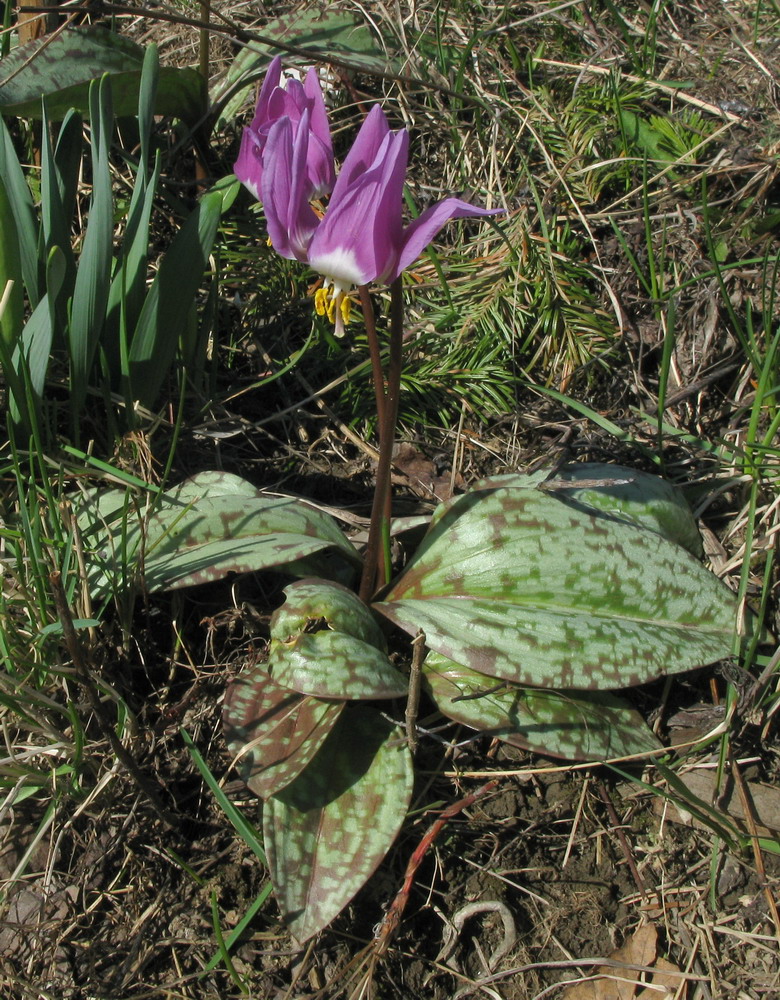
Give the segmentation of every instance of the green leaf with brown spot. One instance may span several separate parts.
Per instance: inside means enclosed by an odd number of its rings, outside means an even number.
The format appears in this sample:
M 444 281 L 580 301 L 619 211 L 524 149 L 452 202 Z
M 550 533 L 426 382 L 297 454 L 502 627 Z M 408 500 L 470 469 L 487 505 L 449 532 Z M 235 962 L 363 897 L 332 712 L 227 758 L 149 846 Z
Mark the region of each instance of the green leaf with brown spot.
M 686 551 L 654 531 L 568 505 L 551 492 L 503 487 L 464 495 L 441 513 L 414 558 L 376 609 L 411 634 L 424 630 L 428 647 L 481 673 L 525 685 L 549 688 L 613 689 L 643 683 L 659 676 L 684 671 L 733 654 L 737 604 L 731 592 Z
M 40 118 L 42 113 L 42 98 L 46 97 L 46 113 L 49 121 L 62 119 L 72 107 L 89 114 L 89 83 L 108 73 L 112 79 L 114 111 L 117 117 L 134 115 L 137 111 L 145 49 L 129 38 L 100 26 L 77 26 L 65 28 L 54 34 L 20 45 L 2 59 L 0 70 L 0 112 L 5 115 Z M 202 76 L 195 68 L 164 67 L 160 72 L 154 108 L 157 115 L 172 115 L 194 124 L 207 111 L 206 87 Z
M 300 580 L 285 589 L 286 601 L 273 615 L 271 621 L 271 643 L 268 661 L 268 670 L 280 684 L 304 694 L 346 700 L 394 698 L 406 695 L 407 681 L 388 659 L 383 635 L 371 612 L 355 594 L 339 584 L 322 580 Z
M 101 598 L 124 588 L 140 572 L 149 591 L 178 588 L 216 580 L 232 572 L 248 572 L 277 567 L 290 568 L 303 559 L 308 573 L 315 557 L 334 575 L 353 573 L 361 563 L 358 556 L 331 516 L 293 498 L 266 496 L 241 478 L 224 473 L 208 472 L 199 474 L 160 496 L 150 492 L 141 496 L 122 490 L 94 491 L 74 501 L 88 563 L 89 578 L 94 598 Z
M 280 791 L 296 778 L 309 763 L 335 725 L 345 703 L 341 701 L 326 701 L 302 695 L 282 686 L 269 676 L 265 664 L 257 663 L 242 671 L 228 687 L 223 708 L 223 730 L 238 774 L 254 794 L 264 799 Z
M 225 75 L 218 82 L 212 94 L 212 104 L 222 108 L 216 124 L 218 130 L 232 124 L 247 100 L 246 91 L 262 77 L 273 57 L 281 53 L 285 54 L 285 67 L 297 62 L 308 67 L 312 62 L 333 63 L 359 71 L 375 72 L 380 74 L 398 72 L 399 66 L 389 51 L 392 41 L 386 37 L 379 40 L 365 21 L 330 4 L 323 7 L 305 6 L 265 24 L 262 29 L 262 40 L 254 40 L 243 46 Z M 300 52 L 292 54 L 273 45 L 277 40 L 284 45 L 307 51 L 304 59 Z
M 477 482 L 471 489 L 476 490 L 501 487 L 530 488 L 554 492 L 557 499 L 574 507 L 592 512 L 597 511 L 606 516 L 658 532 L 671 541 L 684 547 L 697 558 L 703 555 L 702 540 L 690 507 L 679 489 L 663 478 L 624 466 L 602 463 L 570 463 L 552 472 L 537 472 L 530 475 L 510 474 L 491 477 Z
M 441 712 L 456 721 L 518 747 L 546 755 L 570 759 L 597 760 L 631 756 L 660 748 L 660 743 L 639 714 L 626 701 L 609 692 L 557 691 L 524 687 L 483 675 L 431 651 L 423 664 L 423 682 Z
M 264 842 L 276 897 L 284 918 L 296 938 L 302 943 L 326 927 L 367 881 L 388 852 L 404 820 L 414 787 L 412 762 L 402 732 L 368 707 L 357 705 L 348 707 L 312 762 L 290 786 L 267 801 L 263 811 Z

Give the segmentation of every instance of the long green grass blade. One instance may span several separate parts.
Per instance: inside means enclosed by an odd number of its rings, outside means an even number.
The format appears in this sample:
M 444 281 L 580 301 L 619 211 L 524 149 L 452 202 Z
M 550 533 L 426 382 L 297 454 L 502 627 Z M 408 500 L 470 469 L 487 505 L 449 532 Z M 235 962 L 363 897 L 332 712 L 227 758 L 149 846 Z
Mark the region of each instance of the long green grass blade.
M 216 234 L 222 208 L 222 194 L 218 191 L 205 195 L 173 241 L 161 264 L 143 307 L 130 347 L 130 375 L 134 396 L 149 408 L 154 405 L 184 332 L 191 306 L 202 279 Z
M 100 335 L 103 328 L 108 298 L 112 256 L 113 211 L 108 153 L 110 135 L 113 123 L 110 82 L 105 76 L 99 83 L 95 82 L 90 89 L 92 132 L 92 154 L 93 188 L 87 225 L 73 293 L 70 330 L 71 386 L 71 417 L 75 434 L 78 439 L 78 417 L 85 399 L 92 366 Z
M 36 306 L 41 293 L 38 251 L 39 225 L 31 194 L 20 165 L 10 136 L 4 122 L 0 119 L 0 178 L 4 184 L 16 226 L 22 272 L 28 299 L 32 307 Z

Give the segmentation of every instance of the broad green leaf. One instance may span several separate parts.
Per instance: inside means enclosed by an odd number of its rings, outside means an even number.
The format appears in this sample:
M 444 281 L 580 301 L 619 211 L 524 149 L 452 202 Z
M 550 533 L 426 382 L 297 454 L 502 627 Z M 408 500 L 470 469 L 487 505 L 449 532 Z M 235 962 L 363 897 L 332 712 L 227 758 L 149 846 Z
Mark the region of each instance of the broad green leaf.
M 412 561 L 375 609 L 413 635 L 423 628 L 428 647 L 477 671 L 517 683 L 546 688 L 612 689 L 640 684 L 662 675 L 687 670 L 733 654 L 737 605 L 730 591 L 683 549 L 654 532 L 571 507 L 551 493 L 525 489 L 501 488 L 461 496 L 438 520 Z
M 272 58 L 281 52 L 273 43 L 277 39 L 284 44 L 306 50 L 307 54 L 304 63 L 308 65 L 317 60 L 326 63 L 336 60 L 343 65 L 379 73 L 392 72 L 395 64 L 386 51 L 386 39 L 381 44 L 367 26 L 352 14 L 330 7 L 325 9 L 309 6 L 271 21 L 262 28 L 263 41 L 254 41 L 244 47 L 234 61 L 226 76 L 212 95 L 212 104 L 224 106 L 217 122 L 218 130 L 232 122 L 241 109 L 246 99 L 246 91 L 265 71 Z M 300 56 L 287 56 L 286 63 L 302 61 Z
M 263 812 L 264 841 L 275 894 L 283 916 L 295 937 L 302 943 L 327 926 L 350 901 L 376 869 L 389 850 L 405 818 L 413 790 L 413 766 L 402 732 L 367 706 L 346 706 L 335 728 L 307 768 L 285 790 L 267 800 Z
M 144 48 L 126 37 L 99 26 L 66 28 L 54 35 L 20 45 L 4 58 L 0 67 L 0 113 L 8 116 L 41 117 L 41 97 L 45 97 L 49 120 L 62 119 L 72 107 L 85 114 L 90 111 L 88 93 L 90 82 L 108 73 L 112 78 L 116 114 L 121 117 L 134 115 L 137 111 L 144 55 Z M 168 68 L 161 70 L 155 101 L 155 112 L 160 115 L 172 115 L 192 123 L 202 116 L 206 108 L 205 82 L 195 69 Z
M 88 573 L 93 596 L 105 598 L 118 588 L 124 588 L 140 572 L 149 591 L 183 587 L 216 580 L 232 572 L 248 572 L 284 566 L 327 548 L 336 566 L 359 565 L 359 557 L 331 517 L 295 499 L 268 497 L 238 477 L 222 473 L 201 473 L 158 497 L 148 494 L 141 498 L 122 490 L 92 492 L 76 503 L 80 528 L 89 556 Z
M 290 585 L 285 591 L 286 602 L 274 612 L 270 625 L 271 637 L 282 642 L 287 642 L 298 635 L 309 630 L 314 623 L 320 623 L 321 628 L 330 628 L 362 640 L 384 651 L 386 646 L 382 631 L 372 614 L 355 593 L 342 586 L 323 580 L 302 580 Z
M 543 754 L 571 759 L 596 760 L 628 756 L 658 749 L 661 745 L 639 714 L 624 700 L 609 692 L 559 691 L 522 687 L 473 671 L 436 653 L 429 653 L 423 666 L 423 681 L 440 711 L 456 721 L 519 747 Z
M 133 395 L 145 405 L 152 407 L 156 401 L 183 334 L 196 293 L 202 282 L 216 234 L 222 208 L 222 192 L 216 191 L 205 195 L 172 242 L 161 262 L 145 301 L 133 336 L 130 351 L 130 373 Z
M 271 640 L 267 669 L 279 683 L 303 694 L 343 700 L 382 699 L 405 696 L 408 682 L 388 660 L 383 634 L 366 605 L 351 591 L 333 582 L 322 580 L 301 580 L 285 589 L 286 601 L 271 617 Z
M 242 671 L 228 687 L 223 710 L 223 725 L 226 742 L 234 757 L 237 772 L 253 793 L 262 798 L 266 798 L 287 786 L 306 767 L 333 728 L 345 704 L 341 701 L 326 701 L 302 695 L 283 687 L 270 677 L 265 664 L 256 663 Z
M 703 555 L 702 540 L 691 510 L 679 489 L 660 477 L 627 467 L 603 463 L 571 463 L 549 473 L 537 472 L 531 475 L 511 474 L 492 477 L 477 482 L 471 489 L 476 490 L 501 487 L 534 488 L 553 491 L 558 499 L 572 506 L 591 513 L 595 510 L 614 518 L 658 532 L 669 540 L 682 546 L 697 558 Z

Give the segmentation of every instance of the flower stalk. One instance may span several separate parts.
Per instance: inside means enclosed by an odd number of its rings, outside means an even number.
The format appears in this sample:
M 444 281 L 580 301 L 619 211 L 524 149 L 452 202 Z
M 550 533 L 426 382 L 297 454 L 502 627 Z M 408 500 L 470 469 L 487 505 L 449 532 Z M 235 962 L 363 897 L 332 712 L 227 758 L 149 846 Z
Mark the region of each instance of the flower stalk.
M 403 346 L 403 302 L 402 283 L 399 276 L 391 284 L 390 334 L 389 355 L 385 389 L 381 388 L 383 380 L 380 360 L 378 374 L 374 371 L 375 392 L 382 397 L 379 425 L 380 445 L 368 540 L 359 592 L 361 599 L 367 604 L 375 592 L 389 583 L 391 566 L 390 547 L 390 528 L 392 501 L 391 479 L 392 457 L 399 408 Z M 368 331 L 369 341 L 375 340 L 375 346 L 371 348 L 372 359 L 379 350 L 375 326 Z
M 482 209 L 452 196 L 430 206 L 407 225 L 403 220 L 403 192 L 408 164 L 409 134 L 405 129 L 393 131 L 381 107 L 373 106 L 336 174 L 327 114 L 316 71 L 310 68 L 304 83 L 292 79 L 283 84 L 281 59 L 274 59 L 262 84 L 252 125 L 244 131 L 235 174 L 263 204 L 270 243 L 279 255 L 302 262 L 325 278 L 315 296 L 315 310 L 334 323 L 336 336 L 344 335 L 350 316 L 350 291 L 356 287 L 362 304 L 370 351 L 380 439 L 379 458 L 366 557 L 359 592 L 365 602 L 390 581 L 391 467 L 400 396 L 403 337 L 403 297 L 400 277 L 450 219 L 494 215 L 502 210 Z M 373 283 L 389 284 L 391 292 L 388 370 L 384 372 L 369 286 Z

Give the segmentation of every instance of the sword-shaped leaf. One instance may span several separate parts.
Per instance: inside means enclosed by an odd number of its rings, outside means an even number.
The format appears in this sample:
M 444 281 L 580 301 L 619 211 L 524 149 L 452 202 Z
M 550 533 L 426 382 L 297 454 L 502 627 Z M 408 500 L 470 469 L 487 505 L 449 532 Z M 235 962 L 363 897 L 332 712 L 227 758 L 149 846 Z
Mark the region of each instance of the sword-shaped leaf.
M 354 700 L 402 697 L 407 691 L 407 681 L 388 659 L 383 635 L 371 612 L 355 594 L 339 584 L 322 580 L 300 580 L 285 588 L 286 601 L 273 615 L 271 621 L 271 643 L 268 662 L 268 670 L 280 684 L 304 694 L 333 699 Z
M 345 703 L 322 700 L 302 695 L 281 686 L 269 676 L 265 664 L 255 664 L 240 673 L 228 687 L 223 710 L 223 725 L 226 742 L 234 757 L 237 772 L 253 793 L 262 798 L 267 798 L 285 787 L 298 776 L 311 760 L 335 725 Z
M 654 531 L 568 505 L 551 492 L 507 487 L 467 494 L 440 515 L 421 548 L 386 596 L 373 607 L 413 635 L 423 628 L 428 647 L 477 671 L 520 684 L 549 688 L 613 689 L 643 683 L 662 675 L 687 670 L 733 654 L 737 609 L 734 595 L 686 551 Z
M 424 683 L 440 711 L 456 721 L 519 747 L 550 756 L 584 760 L 601 760 L 632 755 L 658 749 L 661 745 L 639 714 L 624 700 L 609 692 L 559 691 L 523 687 L 478 673 L 432 652 L 426 658 L 423 668 Z
M 327 926 L 369 879 L 390 848 L 405 818 L 413 788 L 412 762 L 401 731 L 366 706 L 347 706 L 337 725 L 308 767 L 283 791 L 267 800 L 263 812 L 264 841 L 275 894 L 284 918 L 296 938 L 303 942 Z

